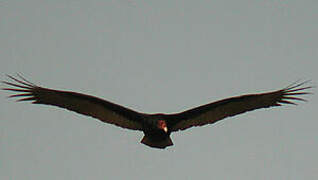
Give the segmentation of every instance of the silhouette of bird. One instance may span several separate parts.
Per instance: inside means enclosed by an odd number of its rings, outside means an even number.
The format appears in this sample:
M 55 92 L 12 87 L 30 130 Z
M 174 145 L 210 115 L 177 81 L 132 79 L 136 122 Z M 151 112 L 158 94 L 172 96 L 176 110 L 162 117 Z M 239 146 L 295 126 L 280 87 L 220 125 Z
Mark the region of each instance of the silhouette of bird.
M 201 126 L 214 123 L 225 118 L 257 109 L 279 106 L 283 104 L 291 104 L 296 105 L 295 101 L 307 101 L 299 96 L 312 93 L 305 91 L 313 87 L 309 86 L 304 86 L 308 81 L 300 83 L 294 83 L 287 87 L 276 91 L 238 96 L 229 98 L 199 106 L 179 113 L 169 114 L 158 113 L 152 114 L 141 113 L 111 102 L 96 97 L 75 92 L 50 89 L 38 86 L 25 79 L 17 73 L 17 77 L 7 75 L 11 82 L 7 81 L 1 82 L 10 87 L 1 89 L 17 93 L 8 97 L 20 98 L 16 101 L 32 101 L 33 104 L 41 104 L 57 106 L 72 111 L 98 119 L 103 122 L 113 124 L 120 127 L 135 130 L 143 131 L 144 135 L 141 143 L 154 148 L 159 148 L 163 149 L 174 144 L 169 136 L 173 132 L 186 129 L 197 126 Z

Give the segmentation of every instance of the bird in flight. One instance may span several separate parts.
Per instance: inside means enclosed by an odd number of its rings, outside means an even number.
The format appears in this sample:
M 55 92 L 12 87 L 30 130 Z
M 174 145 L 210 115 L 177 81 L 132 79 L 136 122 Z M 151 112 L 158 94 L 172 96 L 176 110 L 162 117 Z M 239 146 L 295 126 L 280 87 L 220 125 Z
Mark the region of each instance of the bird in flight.
M 228 98 L 196 107 L 179 113 L 169 114 L 158 113 L 152 114 L 141 113 L 103 99 L 88 95 L 75 92 L 50 89 L 35 85 L 18 74 L 17 77 L 7 75 L 10 81 L 2 81 L 7 87 L 2 90 L 17 92 L 9 97 L 20 98 L 16 101 L 32 101 L 33 104 L 42 104 L 56 106 L 98 119 L 103 122 L 113 124 L 120 127 L 135 130 L 143 131 L 144 136 L 140 142 L 150 147 L 163 149 L 174 144 L 170 137 L 171 133 L 197 126 L 212 124 L 225 118 L 257 109 L 279 106 L 286 104 L 291 104 L 296 105 L 295 101 L 307 101 L 299 96 L 312 93 L 307 91 L 312 86 L 304 86 L 308 81 L 300 83 L 295 83 L 285 88 L 275 91 L 256 94 L 251 94 Z

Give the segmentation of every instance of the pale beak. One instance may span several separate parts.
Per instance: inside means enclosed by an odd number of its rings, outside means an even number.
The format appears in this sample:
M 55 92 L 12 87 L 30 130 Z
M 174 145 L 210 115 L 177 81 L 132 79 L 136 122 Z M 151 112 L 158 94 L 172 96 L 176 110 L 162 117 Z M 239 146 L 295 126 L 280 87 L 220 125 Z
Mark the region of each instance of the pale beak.
M 166 127 L 164 127 L 163 130 L 167 133 L 168 132 L 168 128 Z

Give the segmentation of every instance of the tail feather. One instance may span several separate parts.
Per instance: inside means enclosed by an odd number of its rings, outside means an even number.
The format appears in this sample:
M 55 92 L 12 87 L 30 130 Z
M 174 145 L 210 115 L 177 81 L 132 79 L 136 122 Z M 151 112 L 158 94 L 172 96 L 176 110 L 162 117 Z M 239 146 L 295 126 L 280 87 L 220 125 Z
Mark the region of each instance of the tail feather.
M 141 139 L 141 143 L 142 143 L 146 145 L 154 148 L 158 148 L 163 149 L 169 146 L 172 146 L 173 144 L 173 143 L 170 137 L 168 137 L 165 139 L 161 141 L 154 141 L 150 138 L 148 136 L 144 136 L 142 140 Z

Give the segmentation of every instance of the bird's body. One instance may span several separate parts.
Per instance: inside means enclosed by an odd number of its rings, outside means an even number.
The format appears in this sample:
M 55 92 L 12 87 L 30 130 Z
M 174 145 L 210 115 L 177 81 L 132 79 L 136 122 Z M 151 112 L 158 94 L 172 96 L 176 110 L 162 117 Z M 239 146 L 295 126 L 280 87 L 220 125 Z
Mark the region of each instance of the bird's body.
M 160 148 L 165 148 L 165 147 L 173 145 L 172 141 L 170 138 L 170 129 L 167 124 L 166 119 L 165 120 L 166 115 L 162 114 L 155 114 L 151 115 L 146 115 L 144 121 L 146 125 L 143 128 L 144 135 L 145 135 L 141 142 L 142 143 L 151 147 Z
M 196 126 L 201 126 L 214 123 L 227 117 L 262 108 L 267 108 L 284 104 L 296 104 L 291 101 L 306 101 L 296 96 L 308 94 L 311 93 L 303 91 L 312 87 L 302 87 L 305 83 L 294 84 L 286 88 L 279 90 L 265 93 L 245 95 L 226 99 L 200 106 L 183 112 L 172 114 L 150 114 L 140 113 L 135 111 L 108 101 L 96 97 L 74 92 L 49 89 L 38 86 L 30 82 L 18 75 L 20 79 L 11 76 L 7 76 L 16 83 L 4 81 L 3 83 L 14 88 L 2 88 L 5 90 L 19 92 L 9 97 L 20 97 L 19 101 L 31 101 L 35 104 L 43 104 L 56 106 L 70 110 L 81 114 L 90 116 L 100 120 L 103 122 L 113 124 L 120 127 L 135 130 L 143 131 L 144 137 L 140 142 L 154 148 L 165 148 L 173 145 L 170 135 L 170 133 Z

